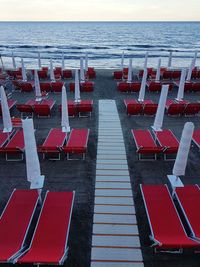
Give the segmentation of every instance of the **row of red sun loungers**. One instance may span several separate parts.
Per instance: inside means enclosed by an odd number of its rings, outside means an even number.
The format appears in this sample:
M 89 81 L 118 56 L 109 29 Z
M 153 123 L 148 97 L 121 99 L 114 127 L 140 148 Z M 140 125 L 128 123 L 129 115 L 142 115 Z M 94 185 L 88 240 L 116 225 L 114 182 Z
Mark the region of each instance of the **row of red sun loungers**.
M 54 70 L 54 75 L 56 80 L 59 79 L 63 78 L 64 79 L 72 79 L 72 70 L 66 70 L 68 69 L 62 70 L 62 68 L 60 67 L 56 67 Z M 18 70 L 8 70 L 6 71 L 7 73 L 11 78 L 19 80 L 22 79 L 22 71 L 20 67 Z M 40 70 L 38 70 L 38 75 L 39 79 L 48 79 L 49 77 L 49 71 L 48 67 L 44 67 Z M 88 70 L 85 75 L 87 79 L 92 79 L 96 78 L 96 73 L 94 69 L 95 68 L 89 67 Z M 31 71 L 34 76 L 34 70 L 31 70 Z
M 151 233 L 150 238 L 153 242 L 153 247 L 161 251 L 170 251 L 175 250 L 180 252 L 186 248 L 194 248 L 198 253 L 200 246 L 200 214 L 198 208 L 200 204 L 200 188 L 196 185 L 187 185 L 183 187 L 177 187 L 175 190 L 175 199 L 177 200 L 179 208 L 178 211 L 166 185 L 141 185 L 141 190 L 149 223 Z M 184 217 L 184 221 L 180 220 Z M 182 212 L 178 212 L 179 209 Z M 188 229 L 186 233 L 186 229 Z
M 17 190 L 19 189 L 13 191 L 9 200 L 1 216 L 0 225 L 0 262 L 43 264 L 54 264 L 58 265 L 63 264 L 67 257 L 68 249 L 67 245 L 72 212 L 75 193 L 73 192 L 47 192 L 38 216 L 38 211 L 37 207 L 40 207 L 39 202 L 38 190 Z
M 160 72 L 161 79 L 166 80 L 176 80 L 180 79 L 181 75 L 181 70 L 169 70 L 166 68 L 162 68 L 161 67 Z M 126 80 L 128 77 L 128 68 L 124 68 L 123 71 L 115 71 L 113 74 L 113 78 L 116 80 Z M 151 79 L 155 79 L 156 75 L 156 70 L 155 70 L 152 68 L 147 68 L 147 77 Z M 192 71 L 192 75 L 191 78 L 194 79 L 200 79 L 200 70 L 196 68 Z M 143 74 L 143 70 L 139 70 L 138 77 L 138 78 L 142 78 Z
M 162 82 L 148 81 L 147 84 L 148 90 L 151 92 L 161 92 L 162 86 L 163 85 L 169 85 L 169 91 L 173 90 L 175 84 L 175 86 L 179 86 L 179 82 L 166 82 L 168 81 Z M 137 81 L 129 83 L 125 82 L 123 82 L 117 83 L 117 89 L 121 92 L 140 92 L 141 82 Z M 200 90 L 200 82 L 186 82 L 184 87 L 184 91 L 187 92 L 199 92 Z
M 200 109 L 200 103 L 194 102 L 195 103 L 191 103 L 188 101 L 182 101 L 178 102 L 174 100 L 170 99 L 168 99 L 166 103 L 166 114 L 170 116 L 179 116 L 183 115 L 188 116 L 193 116 L 199 113 Z M 144 102 L 138 102 L 137 100 L 133 99 L 125 99 L 124 102 L 126 109 L 128 115 L 147 115 L 151 116 L 155 115 L 158 107 L 158 104 L 153 102 L 152 100 L 144 100 Z
M 179 146 L 179 142 L 178 140 L 171 130 L 166 129 L 158 132 L 153 132 L 153 134 L 148 130 L 142 130 L 139 129 L 135 130 L 131 130 L 132 134 L 136 147 L 136 153 L 138 154 L 139 160 L 148 160 L 157 159 L 157 155 L 163 154 L 165 160 L 173 159 L 173 156 L 177 153 Z M 200 148 L 200 130 L 194 130 L 192 140 L 197 147 Z
M 44 159 L 46 155 L 49 159 L 56 160 L 60 159 L 61 152 L 67 155 L 67 159 L 80 158 L 85 159 L 86 150 L 87 150 L 88 141 L 89 133 L 89 129 L 72 129 L 68 137 L 66 133 L 63 133 L 61 129 L 54 128 L 50 130 L 50 131 L 47 137 L 42 145 L 38 147 L 38 152 L 42 154 Z M 15 132 L 13 131 L 10 136 L 6 133 L 0 132 L 0 153 L 5 154 L 6 160 L 10 161 L 23 160 L 23 158 L 25 147 L 23 131 L 24 130 L 20 129 Z
M 55 82 L 51 82 L 47 81 L 49 82 L 40 82 L 40 88 L 42 92 L 52 92 L 57 93 L 62 92 L 62 88 L 64 84 L 64 82 L 59 81 Z M 23 92 L 33 92 L 34 90 L 34 83 L 33 81 L 25 82 L 19 81 L 15 80 L 17 81 L 13 81 L 14 86 Z M 94 82 L 86 81 L 87 82 L 80 83 L 80 91 L 83 92 L 92 92 L 94 89 Z M 75 91 L 75 83 L 70 83 L 69 86 L 70 93 Z

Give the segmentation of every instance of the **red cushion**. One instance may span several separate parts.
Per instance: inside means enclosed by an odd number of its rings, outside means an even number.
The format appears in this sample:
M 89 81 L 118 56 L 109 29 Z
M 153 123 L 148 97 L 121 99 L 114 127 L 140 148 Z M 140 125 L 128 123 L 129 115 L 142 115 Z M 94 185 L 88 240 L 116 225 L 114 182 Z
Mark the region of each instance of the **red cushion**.
M 87 129 L 72 129 L 68 140 L 66 146 L 63 147 L 63 150 L 67 153 L 74 153 L 81 154 L 86 152 L 87 144 L 88 140 L 89 130 Z

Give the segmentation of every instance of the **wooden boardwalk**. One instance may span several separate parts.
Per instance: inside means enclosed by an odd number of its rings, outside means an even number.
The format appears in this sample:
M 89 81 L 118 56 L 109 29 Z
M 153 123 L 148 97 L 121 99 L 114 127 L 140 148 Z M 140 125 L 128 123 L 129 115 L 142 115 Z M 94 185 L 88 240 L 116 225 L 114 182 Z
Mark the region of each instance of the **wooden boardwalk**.
M 129 172 L 127 162 L 123 136 L 120 122 L 116 105 L 114 100 L 99 100 L 99 122 L 98 139 L 97 158 L 96 173 L 95 196 L 95 201 L 93 223 L 92 248 L 91 257 L 91 267 L 140 267 L 144 266 L 140 247 L 140 243 L 132 191 L 131 186 Z

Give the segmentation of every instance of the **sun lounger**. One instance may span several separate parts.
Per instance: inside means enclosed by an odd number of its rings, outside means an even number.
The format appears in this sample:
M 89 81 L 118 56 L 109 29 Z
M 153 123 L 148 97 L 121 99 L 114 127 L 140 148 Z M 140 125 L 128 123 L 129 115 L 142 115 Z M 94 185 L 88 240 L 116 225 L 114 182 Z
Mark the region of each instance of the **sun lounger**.
M 75 192 L 47 192 L 38 221 L 30 246 L 24 253 L 23 255 L 16 260 L 19 263 L 30 263 L 39 265 L 40 264 L 47 264 L 62 265 L 66 259 L 68 253 L 68 249 L 67 245 L 70 225 L 73 206 Z
M 16 107 L 17 109 L 20 113 L 21 114 L 21 118 L 23 118 L 29 116 L 33 117 L 33 107 L 31 105 L 23 104 L 17 104 Z
M 26 243 L 26 239 L 28 235 L 31 222 L 39 199 L 38 190 L 21 190 L 15 189 L 12 193 L 8 202 L 1 216 L 0 221 L 0 262 L 12 262 L 14 258 L 18 256 L 19 254 L 23 252 L 27 245 Z
M 122 92 L 138 92 L 140 91 L 141 83 L 139 82 L 135 82 L 129 83 L 125 82 L 121 82 L 117 84 L 117 89 Z
M 40 88 L 42 92 L 50 92 L 51 90 L 51 83 L 49 82 L 40 82 Z
M 148 156 L 150 155 L 154 155 L 154 158 L 153 158 L 155 161 L 157 158 L 157 154 L 161 153 L 163 151 L 163 147 L 157 146 L 149 130 L 132 130 L 131 133 L 132 131 L 133 138 L 135 142 L 139 159 L 140 160 L 153 160 L 149 157 L 142 157 L 142 155 Z
M 87 117 L 88 115 L 88 113 L 90 117 L 93 109 L 93 100 L 82 100 L 76 104 L 76 108 L 79 115 L 79 117 Z
M 199 247 L 200 244 L 188 237 L 183 226 L 170 194 L 166 185 L 142 185 L 140 186 L 145 207 L 150 227 L 151 232 L 150 239 L 154 242 L 153 244 L 154 248 L 166 251 L 175 249 L 181 252 L 183 248 L 192 248 Z
M 59 128 L 53 128 L 55 129 L 51 129 L 47 137 L 42 145 L 38 147 L 38 152 L 42 153 L 43 157 L 43 159 L 45 159 L 45 155 L 48 155 L 50 160 L 60 160 L 60 156 L 61 150 L 65 142 L 67 135 L 67 133 L 61 131 L 63 130 Z
M 70 70 L 63 70 L 62 73 L 63 78 L 66 79 L 72 79 L 72 71 Z
M 192 91 L 195 92 L 199 92 L 200 90 L 200 82 L 197 82 L 193 83 L 192 87 Z
M 88 67 L 88 70 L 86 72 L 86 78 L 88 79 L 92 79 L 96 78 L 96 73 L 93 67 Z
M 24 142 L 24 138 L 23 131 L 24 130 L 20 129 L 13 135 L 5 146 L 0 149 L 0 152 L 6 155 L 6 160 L 9 161 L 19 161 L 23 160 L 23 154 L 25 146 Z
M 186 106 L 186 103 L 182 102 L 182 103 L 180 102 L 178 103 L 173 100 L 169 100 L 169 98 L 166 102 L 166 111 L 167 115 L 175 116 L 179 116 L 183 114 Z
M 188 103 L 185 107 L 183 114 L 186 116 L 194 116 L 198 114 L 200 110 L 200 103 Z
M 68 140 L 66 145 L 64 147 L 63 145 L 63 150 L 66 154 L 67 152 L 67 159 L 71 159 L 70 156 L 71 155 L 82 155 L 82 159 L 85 159 L 85 155 L 86 153 L 88 140 L 89 134 L 89 129 L 72 129 Z
M 173 71 L 169 70 L 167 70 L 163 72 L 162 78 L 165 80 L 171 80 L 172 79 Z
M 161 82 L 151 81 L 149 82 L 147 82 L 147 86 L 150 92 L 160 92 L 162 88 L 162 83 Z
M 53 107 L 55 103 L 55 101 L 51 99 L 47 100 L 43 100 L 39 103 L 36 102 L 33 106 L 34 113 L 39 117 L 49 117 L 51 116 L 51 112 Z
M 154 132 L 156 139 L 161 147 L 165 148 L 164 149 L 163 151 L 165 160 L 170 159 L 172 158 L 167 158 L 167 155 L 174 154 L 176 154 L 178 150 L 179 144 L 179 142 L 175 136 L 172 132 L 171 130 L 164 130 L 160 131 Z
M 123 101 L 125 102 L 124 103 L 126 107 L 127 114 L 130 115 L 141 115 L 143 111 L 143 107 L 142 103 L 138 103 L 137 100 L 133 99 L 127 99 Z
M 200 241 L 200 229 L 199 225 L 200 219 L 200 213 L 198 212 L 198 208 L 200 205 L 200 190 L 198 186 L 196 185 L 186 185 L 183 187 L 177 187 L 175 190 L 175 196 L 182 210 L 184 216 L 186 220 L 191 233 L 191 237 L 199 241 Z
M 144 103 L 144 106 L 143 111 L 144 115 L 153 116 L 156 114 L 158 106 L 158 104 L 154 103 Z
M 113 74 L 113 78 L 116 80 L 122 80 L 123 74 L 123 72 L 121 71 L 115 71 Z
M 21 82 L 20 85 L 21 92 L 33 92 L 33 84 L 30 82 Z
M 42 70 L 38 70 L 38 75 L 39 79 L 47 79 L 48 77 L 48 70 L 44 69 Z
M 57 92 L 62 92 L 62 88 L 64 83 L 62 82 L 52 82 L 51 85 L 52 91 L 56 93 Z
M 199 130 L 194 130 L 192 140 L 196 145 L 198 148 L 199 150 L 200 148 L 200 130 L 198 129 Z

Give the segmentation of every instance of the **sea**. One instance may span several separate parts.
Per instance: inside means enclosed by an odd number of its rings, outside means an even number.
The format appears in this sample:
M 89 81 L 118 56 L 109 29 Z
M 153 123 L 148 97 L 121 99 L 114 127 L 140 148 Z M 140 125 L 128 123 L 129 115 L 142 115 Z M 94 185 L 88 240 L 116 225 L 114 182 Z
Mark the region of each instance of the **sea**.
M 38 52 L 40 52 L 41 56 L 42 65 L 48 66 L 51 57 L 55 66 L 61 65 L 62 54 L 64 55 L 66 68 L 77 68 L 80 64 L 80 58 L 88 54 L 89 62 L 89 66 L 97 68 L 113 68 L 118 69 L 121 65 L 121 56 L 124 51 L 124 62 L 127 66 L 130 57 L 133 61 L 133 68 L 143 67 L 145 54 L 148 50 L 149 55 L 148 60 L 148 66 L 156 67 L 159 56 L 163 66 L 167 65 L 170 50 L 173 56 L 172 63 L 172 67 L 188 67 L 190 63 L 195 51 L 199 51 L 196 66 L 200 65 L 200 22 L 0 22 L 0 53 L 6 68 L 12 68 L 12 61 L 11 56 L 13 51 L 18 67 L 22 57 L 25 63 L 26 68 L 37 68 L 38 60 L 37 62 Z

